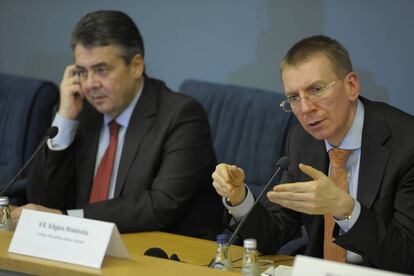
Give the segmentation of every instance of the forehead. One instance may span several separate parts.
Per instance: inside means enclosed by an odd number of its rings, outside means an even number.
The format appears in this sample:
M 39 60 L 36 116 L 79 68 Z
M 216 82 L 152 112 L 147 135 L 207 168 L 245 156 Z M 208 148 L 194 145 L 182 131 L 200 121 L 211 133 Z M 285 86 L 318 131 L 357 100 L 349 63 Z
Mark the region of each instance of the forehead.
M 329 58 L 322 54 L 317 54 L 308 58 L 299 64 L 290 66 L 291 65 L 286 66 L 282 71 L 281 75 L 285 91 L 294 91 L 300 89 L 302 89 L 311 84 L 318 81 L 328 81 L 332 80 L 336 78 L 336 74 L 334 70 L 332 62 Z
M 75 46 L 74 53 L 74 57 L 75 61 L 78 66 L 89 67 L 94 65 L 100 63 L 112 64 L 117 62 L 122 61 L 121 54 L 120 50 L 116 47 L 111 45 L 106 46 L 86 47 L 79 44 Z

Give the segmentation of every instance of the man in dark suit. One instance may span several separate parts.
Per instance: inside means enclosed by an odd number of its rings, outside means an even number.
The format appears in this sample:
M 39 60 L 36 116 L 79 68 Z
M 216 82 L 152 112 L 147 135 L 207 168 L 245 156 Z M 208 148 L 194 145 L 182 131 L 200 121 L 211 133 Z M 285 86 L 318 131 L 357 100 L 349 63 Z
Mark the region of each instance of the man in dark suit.
M 306 255 L 342 262 L 358 263 L 378 268 L 409 273 L 414 272 L 414 190 L 414 117 L 384 103 L 373 102 L 361 97 L 358 77 L 353 71 L 348 52 L 339 42 L 324 36 L 313 36 L 299 41 L 288 52 L 281 64 L 281 74 L 287 98 L 281 105 L 286 111 L 292 111 L 300 123 L 291 130 L 287 138 L 286 153 L 291 161 L 288 170 L 283 174 L 281 183 L 268 192 L 266 206 L 259 205 L 252 212 L 240 232 L 242 237 L 253 237 L 257 239 L 259 250 L 267 254 L 277 252 L 282 245 L 291 239 L 303 223 L 309 236 L 309 242 L 305 250 Z M 236 222 L 246 214 L 254 198 L 243 183 L 245 175 L 241 168 L 221 163 L 213 174 L 213 185 L 218 193 L 228 200 L 226 206 Z
M 35 160 L 30 174 L 27 193 L 30 204 L 14 210 L 12 216 L 19 217 L 22 208 L 28 208 L 101 220 L 115 222 L 121 232 L 161 230 L 212 239 L 221 227 L 221 219 L 211 212 L 211 208 L 222 208 L 219 198 L 210 184 L 210 175 L 214 169 L 215 159 L 207 117 L 200 104 L 191 98 L 171 91 L 163 82 L 147 77 L 144 71 L 144 50 L 142 38 L 136 25 L 126 14 L 116 11 L 96 11 L 82 18 L 72 33 L 72 45 L 75 63 L 66 68 L 60 88 L 61 92 L 60 107 L 53 123 L 60 129 L 58 134 Z

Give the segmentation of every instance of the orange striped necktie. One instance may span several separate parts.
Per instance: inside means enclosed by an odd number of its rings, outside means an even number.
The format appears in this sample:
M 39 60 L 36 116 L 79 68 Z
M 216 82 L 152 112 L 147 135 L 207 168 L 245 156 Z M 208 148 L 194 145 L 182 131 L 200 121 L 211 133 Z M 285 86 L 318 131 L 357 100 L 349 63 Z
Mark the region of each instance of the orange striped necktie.
M 352 151 L 343 149 L 334 148 L 328 151 L 330 162 L 330 172 L 329 176 L 334 183 L 342 190 L 348 192 L 348 184 L 347 182 L 345 165 L 348 158 Z M 332 235 L 335 222 L 332 215 L 326 214 L 324 217 L 324 259 L 340 262 L 345 262 L 346 252 L 343 248 L 333 243 L 333 239 Z

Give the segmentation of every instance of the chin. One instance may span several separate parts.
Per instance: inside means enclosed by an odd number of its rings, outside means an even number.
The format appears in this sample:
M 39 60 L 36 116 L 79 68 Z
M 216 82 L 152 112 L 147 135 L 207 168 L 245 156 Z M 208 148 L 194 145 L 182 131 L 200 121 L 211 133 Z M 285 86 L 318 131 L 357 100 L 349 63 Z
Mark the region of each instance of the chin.
M 102 107 L 96 106 L 94 106 L 96 110 L 100 113 L 105 114 L 107 114 L 111 111 L 107 109 Z
M 327 135 L 327 134 L 323 132 L 309 131 L 307 129 L 307 131 L 311 136 L 320 141 L 323 140 L 328 139 L 329 135 Z

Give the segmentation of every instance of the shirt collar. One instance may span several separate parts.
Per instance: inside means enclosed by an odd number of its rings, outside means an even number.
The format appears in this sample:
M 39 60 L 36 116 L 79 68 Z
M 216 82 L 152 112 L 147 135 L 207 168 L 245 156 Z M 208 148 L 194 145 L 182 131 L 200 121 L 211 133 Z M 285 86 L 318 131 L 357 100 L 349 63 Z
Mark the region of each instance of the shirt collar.
M 356 114 L 355 116 L 351 127 L 342 141 L 338 148 L 344 149 L 348 149 L 353 150 L 361 148 L 362 134 L 363 125 L 364 121 L 364 107 L 362 102 L 358 98 L 357 101 L 357 107 Z M 336 148 L 333 146 L 325 139 L 326 150 L 328 151 L 333 148 Z
M 120 125 L 125 128 L 127 128 L 134 109 L 142 93 L 142 92 L 144 85 L 144 78 L 142 78 L 141 86 L 139 88 L 138 92 L 125 110 L 120 114 L 116 117 L 115 121 Z M 112 118 L 106 114 L 104 114 L 104 124 L 106 125 L 111 121 L 114 119 Z

